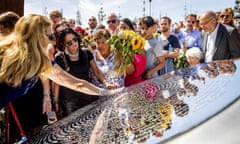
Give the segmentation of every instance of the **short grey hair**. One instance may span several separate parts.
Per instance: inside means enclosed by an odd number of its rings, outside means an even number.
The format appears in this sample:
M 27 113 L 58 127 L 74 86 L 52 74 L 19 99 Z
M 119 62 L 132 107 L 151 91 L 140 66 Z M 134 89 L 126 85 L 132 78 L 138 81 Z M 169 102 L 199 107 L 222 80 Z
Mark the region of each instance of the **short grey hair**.
M 186 57 L 192 57 L 197 58 L 201 60 L 203 58 L 203 54 L 200 48 L 196 47 L 193 47 L 189 49 L 186 51 Z

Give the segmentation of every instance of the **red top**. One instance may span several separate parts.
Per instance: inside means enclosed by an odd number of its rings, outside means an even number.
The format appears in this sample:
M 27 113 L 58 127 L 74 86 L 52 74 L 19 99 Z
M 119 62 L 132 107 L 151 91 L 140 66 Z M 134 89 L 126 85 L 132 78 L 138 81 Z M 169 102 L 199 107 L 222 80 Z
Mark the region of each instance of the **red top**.
M 139 54 L 135 54 L 134 61 L 133 63 L 135 67 L 135 72 L 133 74 L 129 75 L 128 74 L 125 78 L 125 86 L 129 86 L 140 82 L 144 80 L 142 78 L 142 74 L 145 70 L 146 66 L 146 57 L 143 55 Z

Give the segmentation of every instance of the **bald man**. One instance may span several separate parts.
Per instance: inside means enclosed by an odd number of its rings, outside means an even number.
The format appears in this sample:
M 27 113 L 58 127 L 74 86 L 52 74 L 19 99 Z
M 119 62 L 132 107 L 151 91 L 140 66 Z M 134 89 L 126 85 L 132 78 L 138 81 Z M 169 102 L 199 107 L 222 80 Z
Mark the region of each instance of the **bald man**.
M 200 20 L 200 25 L 204 31 L 202 35 L 202 47 L 204 55 L 205 61 L 205 62 L 209 62 L 215 60 L 231 59 L 238 58 L 240 57 L 240 36 L 236 28 L 222 24 L 217 21 L 217 18 L 215 12 L 211 11 L 207 11 L 202 14 L 202 15 L 199 20 Z
M 110 13 L 107 17 L 107 21 L 108 29 L 109 30 L 111 34 L 118 32 L 118 26 L 120 21 L 119 20 L 118 16 L 114 13 Z

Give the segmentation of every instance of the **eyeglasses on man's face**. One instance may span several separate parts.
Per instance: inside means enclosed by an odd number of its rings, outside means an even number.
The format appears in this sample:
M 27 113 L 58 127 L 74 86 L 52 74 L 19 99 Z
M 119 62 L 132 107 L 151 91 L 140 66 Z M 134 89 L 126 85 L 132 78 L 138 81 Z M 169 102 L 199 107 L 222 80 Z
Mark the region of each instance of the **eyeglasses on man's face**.
M 89 21 L 96 21 L 96 19 L 89 19 Z
M 190 23 L 194 24 L 195 22 L 196 21 L 192 21 L 188 20 L 187 23 Z
M 160 23 L 161 26 L 166 26 L 168 24 L 166 23 Z
M 214 18 L 210 18 L 208 19 L 203 21 L 199 21 L 200 26 L 204 26 L 208 24 L 209 24 L 209 21 L 210 23 L 213 19 Z
M 107 24 L 113 23 L 116 23 L 116 19 L 112 19 L 114 20 L 109 20 L 108 19 Z
M 54 15 L 49 18 L 54 19 L 60 18 L 62 17 L 58 15 Z
M 73 42 L 77 42 L 78 40 L 76 37 L 71 40 L 67 42 L 66 41 L 66 46 L 69 47 L 73 45 Z

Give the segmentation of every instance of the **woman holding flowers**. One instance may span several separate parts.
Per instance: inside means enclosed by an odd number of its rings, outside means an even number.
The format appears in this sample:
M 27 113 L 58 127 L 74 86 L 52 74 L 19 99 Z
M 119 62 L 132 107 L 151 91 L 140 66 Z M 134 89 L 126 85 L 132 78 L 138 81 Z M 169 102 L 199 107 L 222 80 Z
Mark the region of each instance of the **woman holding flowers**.
M 131 33 L 135 35 L 133 36 L 139 36 L 136 38 L 132 39 L 131 44 L 132 42 L 132 49 L 134 50 L 141 49 L 140 53 L 136 53 L 134 56 L 134 60 L 127 68 L 125 80 L 125 86 L 129 86 L 136 83 L 143 81 L 142 75 L 145 70 L 146 66 L 146 58 L 144 54 L 143 55 L 144 51 L 143 47 L 145 43 L 145 42 L 143 38 L 139 37 L 140 36 L 134 33 L 133 33 Z M 120 20 L 119 29 L 122 30 L 130 30 L 134 31 L 134 27 L 130 19 L 126 18 L 124 18 Z
M 165 65 L 165 60 L 163 52 L 163 47 L 161 43 L 158 39 L 158 38 L 153 36 L 153 35 L 155 32 L 155 26 L 154 28 L 155 23 L 153 18 L 149 16 L 146 16 L 142 18 L 140 22 L 141 28 L 141 33 L 144 37 L 146 41 L 146 43 L 144 47 L 145 53 L 147 59 L 146 70 L 144 76 L 143 74 L 144 79 L 148 79 L 153 78 L 158 76 L 158 71 L 164 67 Z
M 113 35 L 112 36 L 108 41 L 108 42 L 116 52 L 115 57 L 115 68 L 118 72 L 119 74 L 123 74 L 125 77 L 125 86 L 129 86 L 136 83 L 143 81 L 142 76 L 143 72 L 145 71 L 146 63 L 146 58 L 143 54 L 144 47 L 145 41 L 140 35 L 136 33 L 132 30 L 120 30 L 117 34 Z

